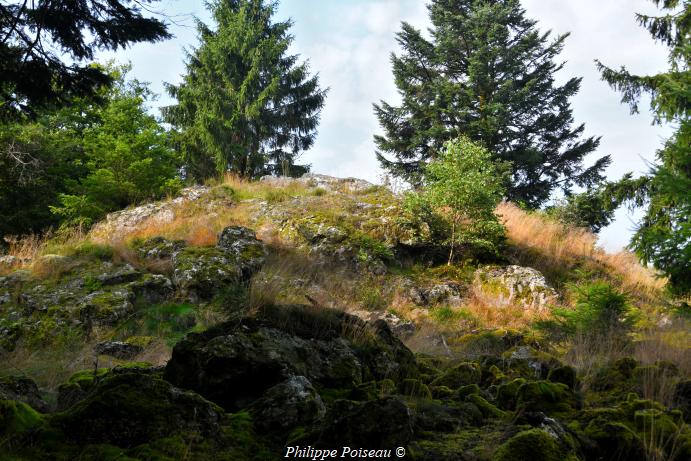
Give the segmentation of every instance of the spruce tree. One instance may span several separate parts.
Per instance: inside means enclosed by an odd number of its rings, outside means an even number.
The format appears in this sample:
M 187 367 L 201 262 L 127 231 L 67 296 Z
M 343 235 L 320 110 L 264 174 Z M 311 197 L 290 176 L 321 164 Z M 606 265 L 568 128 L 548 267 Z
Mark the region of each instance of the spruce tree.
M 651 107 L 656 123 L 669 123 L 676 127 L 676 132 L 657 153 L 657 161 L 650 173 L 634 181 L 628 174 L 620 182 L 609 187 L 608 193 L 637 207 L 645 207 L 646 211 L 634 234 L 630 246 L 645 263 L 650 262 L 670 278 L 671 287 L 682 293 L 691 292 L 691 121 L 689 117 L 691 110 L 691 3 L 687 0 L 651 0 L 664 12 L 660 17 L 637 15 L 637 21 L 650 32 L 653 38 L 668 46 L 670 67 L 666 72 L 644 76 L 631 74 L 625 68 L 614 70 L 597 61 L 597 65 L 605 81 L 622 94 L 622 102 L 629 104 L 633 113 L 637 112 L 641 95 L 645 93 L 651 96 Z
M 209 4 L 215 24 L 214 29 L 198 21 L 201 45 L 189 54 L 186 74 L 181 85 L 168 85 L 169 92 L 178 102 L 164 110 L 164 115 L 178 131 L 178 140 L 186 160 L 188 173 L 197 178 L 203 178 L 230 170 L 244 177 L 255 177 L 266 173 L 297 174 L 304 172 L 307 168 L 294 164 L 298 154 L 313 144 L 326 91 L 319 88 L 318 76 L 310 76 L 307 63 L 299 61 L 299 56 L 287 54 L 293 37 L 288 34 L 292 21 L 272 22 L 277 3 L 260 0 L 217 0 Z
M 574 127 L 569 98 L 578 92 L 581 80 L 574 77 L 562 85 L 555 85 L 554 76 L 564 65 L 555 61 L 563 47 L 567 34 L 550 39 L 550 33 L 541 33 L 536 27 L 536 21 L 527 18 L 518 0 L 433 0 L 428 7 L 432 23 L 430 41 L 409 24 L 403 23 L 397 39 L 403 51 L 401 55 L 392 55 L 393 73 L 403 103 L 398 107 L 382 101 L 373 107 L 385 134 L 375 137 L 380 162 L 385 169 L 416 184 L 421 182 L 425 164 L 436 157 L 447 140 L 463 135 L 481 144 L 493 154 L 494 160 L 512 162 L 512 175 L 507 188 L 507 198 L 536 208 L 546 201 L 554 189 L 560 188 L 568 193 L 574 185 L 589 186 L 602 180 L 602 171 L 610 162 L 609 157 L 602 157 L 587 169 L 583 164 L 584 158 L 598 147 L 599 138 L 582 138 L 584 125 Z

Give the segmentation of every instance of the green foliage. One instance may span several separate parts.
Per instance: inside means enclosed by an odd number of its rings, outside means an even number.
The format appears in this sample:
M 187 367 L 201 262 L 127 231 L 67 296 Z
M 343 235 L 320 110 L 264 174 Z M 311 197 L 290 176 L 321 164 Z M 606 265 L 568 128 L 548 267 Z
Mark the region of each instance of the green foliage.
M 492 254 L 497 252 L 499 246 L 504 238 L 504 229 L 494 212 L 504 193 L 503 184 L 508 172 L 508 165 L 502 162 L 496 163 L 492 161 L 491 155 L 487 150 L 464 137 L 448 142 L 437 158 L 426 166 L 426 179 L 423 196 L 435 210 L 448 219 L 452 228 L 450 240 L 449 265 L 453 259 L 455 246 L 464 246 Z
M 102 105 L 96 105 L 85 99 L 74 99 L 68 107 L 43 113 L 36 121 L 0 125 L 0 214 L 9 218 L 0 223 L 0 235 L 39 232 L 50 226 L 61 224 L 88 226 L 108 212 L 148 199 L 158 198 L 166 194 L 175 192 L 182 184 L 176 179 L 178 164 L 175 153 L 168 147 L 168 136 L 155 119 L 146 113 L 146 102 L 151 99 L 151 94 L 144 85 L 136 81 L 125 81 L 127 67 L 116 68 L 109 65 L 106 70 L 115 81 L 115 86 L 110 89 L 101 88 Z
M 546 209 L 547 214 L 565 225 L 577 227 L 587 228 L 596 234 L 604 227 L 610 224 L 614 216 L 615 211 L 619 204 L 612 197 L 608 197 L 598 191 L 588 191 L 580 194 L 570 195 L 562 199 L 555 201 L 555 204 Z
M 196 326 L 197 322 L 195 307 L 189 304 L 183 304 L 167 303 L 165 304 L 153 305 L 139 311 L 137 317 L 124 324 L 122 332 L 124 335 L 139 334 L 153 335 L 163 339 L 171 346 L 175 344 Z
M 108 103 L 102 108 L 97 108 L 95 116 L 98 122 L 83 130 L 81 141 L 84 151 L 83 161 L 89 172 L 82 179 L 68 181 L 69 194 L 60 194 L 59 199 L 61 206 L 51 208 L 53 212 L 63 217 L 67 224 L 82 224 L 88 226 L 108 212 L 148 199 L 154 199 L 177 191 L 182 185 L 180 180 L 176 178 L 177 168 L 176 154 L 167 146 L 167 135 L 156 119 L 147 113 L 145 103 L 152 97 L 147 88 L 137 81 L 125 81 L 126 68 L 114 71 L 118 76 L 117 84 L 108 95 Z
M 606 283 L 598 282 L 574 288 L 577 296 L 574 310 L 564 309 L 557 309 L 553 312 L 558 320 L 558 328 L 570 335 L 580 334 L 588 337 L 599 338 L 609 337 L 613 339 L 625 337 L 633 325 L 634 315 L 625 295 Z
M 512 175 L 507 184 L 507 198 L 536 208 L 546 201 L 554 189 L 570 190 L 574 185 L 591 186 L 602 180 L 602 172 L 611 160 L 603 156 L 590 167 L 583 166 L 583 159 L 599 146 L 599 138 L 582 138 L 584 125 L 573 127 L 573 115 L 568 100 L 578 92 L 581 80 L 573 77 L 561 86 L 555 86 L 554 75 L 564 66 L 555 62 L 568 35 L 561 35 L 552 40 L 537 30 L 535 21 L 527 18 L 518 0 L 489 1 L 479 0 L 433 0 L 428 7 L 432 24 L 430 40 L 408 23 L 403 23 L 397 39 L 404 53 L 392 56 L 395 82 L 402 97 L 401 106 L 393 106 L 383 101 L 373 107 L 385 134 L 375 137 L 379 161 L 386 170 L 417 185 L 423 181 L 425 163 L 436 157 L 446 141 L 464 135 L 488 148 L 494 159 L 512 162 Z
M 323 106 L 326 92 L 320 89 L 317 76 L 310 77 L 307 64 L 298 62 L 298 56 L 286 54 L 293 39 L 289 32 L 291 21 L 272 22 L 277 4 L 260 0 L 219 0 L 208 3 L 216 28 L 197 22 L 202 44 L 188 56 L 187 73 L 181 85 L 168 85 L 168 91 L 179 103 L 164 109 L 165 117 L 178 129 L 177 140 L 185 156 L 187 172 L 199 180 L 229 170 L 248 178 L 270 173 L 298 176 L 307 171 L 306 167 L 293 164 L 299 152 L 309 148 L 314 142 L 320 111 Z
M 647 93 L 651 98 L 651 109 L 657 123 L 667 122 L 675 125 L 676 132 L 657 154 L 657 162 L 648 175 L 638 181 L 645 187 L 637 188 L 630 187 L 632 177 L 628 174 L 614 189 L 622 200 L 626 201 L 633 207 L 647 207 L 645 214 L 638 226 L 630 245 L 644 263 L 650 262 L 669 277 L 672 288 L 681 293 L 691 293 L 691 173 L 691 121 L 689 117 L 691 105 L 691 73 L 688 68 L 691 58 L 691 5 L 688 1 L 670 0 L 662 2 L 654 0 L 664 14 L 658 17 L 642 15 L 637 15 L 638 22 L 649 31 L 653 38 L 668 47 L 670 68 L 665 72 L 647 76 L 634 75 L 624 68 L 616 71 L 597 61 L 602 78 L 616 90 L 622 93 L 622 102 L 630 105 L 632 113 L 637 113 L 641 94 Z
M 0 120 L 18 120 L 25 116 L 35 117 L 41 109 L 69 104 L 74 97 L 99 98 L 101 86 L 112 83 L 112 75 L 102 69 L 89 64 L 97 50 L 124 48 L 133 43 L 149 41 L 158 41 L 170 37 L 164 22 L 158 19 L 142 15 L 142 10 L 150 11 L 146 4 L 154 3 L 158 0 L 87 0 L 83 1 L 2 2 L 0 8 Z

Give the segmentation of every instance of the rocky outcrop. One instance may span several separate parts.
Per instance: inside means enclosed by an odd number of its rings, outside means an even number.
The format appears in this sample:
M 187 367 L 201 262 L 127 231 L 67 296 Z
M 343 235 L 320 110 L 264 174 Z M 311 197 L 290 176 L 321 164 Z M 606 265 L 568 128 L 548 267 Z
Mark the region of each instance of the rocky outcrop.
M 208 194 L 209 188 L 202 186 L 193 186 L 182 190 L 177 198 L 172 200 L 150 203 L 136 207 L 108 214 L 105 220 L 95 225 L 91 231 L 92 235 L 99 236 L 106 236 L 114 234 L 120 235 L 124 235 L 137 229 L 140 225 L 146 221 L 152 224 L 161 224 L 173 221 L 176 215 L 176 208 L 181 204 L 185 202 L 196 201 Z
M 499 307 L 510 305 L 519 305 L 528 309 L 543 310 L 551 303 L 557 300 L 557 293 L 547 282 L 545 278 L 540 272 L 533 268 L 512 265 L 504 267 L 489 267 L 478 269 L 475 274 L 474 285 L 477 293 L 481 295 L 487 300 Z
M 131 344 L 121 341 L 105 341 L 97 344 L 94 349 L 94 352 L 99 355 L 104 355 L 122 359 L 130 359 L 141 353 L 144 349 L 141 345 L 135 344 Z
M 252 230 L 236 226 L 231 226 L 224 229 L 220 234 L 218 243 L 216 247 L 186 247 L 172 253 L 173 281 L 182 294 L 194 302 L 202 300 L 209 300 L 228 287 L 246 282 L 253 273 L 259 269 L 264 262 L 268 252 L 263 243 L 258 240 Z
M 195 393 L 178 389 L 154 374 L 133 370 L 128 372 L 105 377 L 86 398 L 54 418 L 54 425 L 62 429 L 67 437 L 81 442 L 100 443 L 110 443 L 123 447 L 131 447 L 151 440 L 168 436 L 176 432 L 193 432 L 203 435 L 210 436 L 218 432 L 223 412 L 219 407 L 205 400 Z
M 261 319 L 221 325 L 202 334 L 192 334 L 175 346 L 172 357 L 166 368 L 165 378 L 181 387 L 192 389 L 229 410 L 241 409 L 255 401 L 268 389 L 292 377 L 303 376 L 315 385 L 334 388 L 351 387 L 366 380 L 415 376 L 417 369 L 412 354 L 391 332 L 385 322 L 379 322 L 370 327 L 359 319 L 341 312 L 325 310 L 319 315 L 309 315 L 309 308 L 302 306 L 282 306 L 267 310 Z
M 0 400 L 13 400 L 20 401 L 30 406 L 37 411 L 44 412 L 48 411 L 48 406 L 42 397 L 35 382 L 29 378 L 12 376 L 0 378 Z

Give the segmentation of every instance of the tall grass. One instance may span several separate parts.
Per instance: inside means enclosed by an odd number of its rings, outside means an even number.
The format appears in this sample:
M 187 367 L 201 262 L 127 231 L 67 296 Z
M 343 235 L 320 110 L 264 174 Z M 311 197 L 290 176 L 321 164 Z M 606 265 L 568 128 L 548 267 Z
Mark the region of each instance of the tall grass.
M 632 253 L 625 251 L 612 254 L 606 252 L 597 246 L 597 237 L 587 229 L 568 227 L 538 213 L 529 213 L 510 203 L 504 202 L 499 205 L 496 211 L 505 223 L 509 240 L 515 249 L 515 257 L 519 259 L 523 265 L 534 267 L 555 278 L 562 278 L 576 268 L 583 267 L 614 277 L 621 287 L 638 295 L 654 298 L 660 296 L 667 281 L 652 270 L 641 265 Z

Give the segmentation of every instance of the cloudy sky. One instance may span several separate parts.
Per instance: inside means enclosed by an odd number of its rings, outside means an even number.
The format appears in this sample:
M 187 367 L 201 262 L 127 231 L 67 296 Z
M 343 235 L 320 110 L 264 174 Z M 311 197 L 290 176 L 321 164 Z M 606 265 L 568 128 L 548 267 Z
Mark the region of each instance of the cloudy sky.
M 391 102 L 398 101 L 389 59 L 390 53 L 396 50 L 395 35 L 403 20 L 423 30 L 430 25 L 424 0 L 281 0 L 276 19 L 293 18 L 294 51 L 309 61 L 312 70 L 319 73 L 322 86 L 330 88 L 316 144 L 300 161 L 312 164 L 312 171 L 339 176 L 353 176 L 377 182 L 381 173 L 375 157 L 372 136 L 380 130 L 370 104 L 381 99 Z M 522 0 L 528 16 L 537 19 L 540 29 L 559 33 L 572 32 L 561 58 L 568 63 L 557 78 L 562 81 L 574 76 L 583 76 L 582 90 L 572 101 L 576 123 L 586 123 L 586 135 L 603 136 L 598 155 L 611 154 L 614 160 L 607 173 L 610 178 L 617 178 L 629 171 L 639 174 L 645 172 L 656 151 L 671 131 L 669 127 L 652 126 L 650 113 L 644 109 L 640 115 L 631 116 L 627 107 L 620 104 L 620 97 L 601 81 L 592 61 L 597 58 L 614 68 L 623 65 L 638 73 L 653 73 L 666 68 L 666 50 L 653 42 L 645 30 L 636 25 L 633 12 L 655 12 L 650 0 Z M 184 49 L 194 47 L 197 42 L 192 15 L 208 22 L 208 16 L 201 1 L 183 0 L 163 0 L 157 8 L 167 13 L 175 23 L 170 27 L 176 38 L 163 43 L 139 45 L 113 55 L 117 61 L 132 63 L 134 76 L 149 83 L 156 93 L 162 94 L 156 105 L 165 105 L 171 101 L 163 93 L 163 82 L 178 83 L 184 70 Z M 615 223 L 601 232 L 601 244 L 612 251 L 627 244 L 635 217 L 620 209 Z

